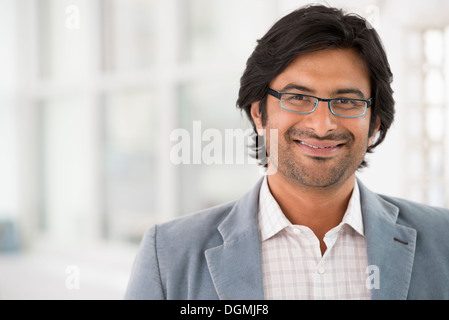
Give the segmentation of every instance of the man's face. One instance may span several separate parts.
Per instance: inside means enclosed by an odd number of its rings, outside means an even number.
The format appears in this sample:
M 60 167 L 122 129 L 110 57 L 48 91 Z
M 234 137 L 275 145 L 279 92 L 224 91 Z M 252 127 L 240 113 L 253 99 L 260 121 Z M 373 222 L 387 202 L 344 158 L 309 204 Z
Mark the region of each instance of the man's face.
M 267 120 L 264 127 L 258 110 L 259 102 L 253 103 L 251 112 L 258 130 L 266 129 L 267 134 L 272 129 L 278 129 L 278 147 L 270 145 L 271 140 L 269 134 L 265 135 L 266 150 L 278 150 L 278 157 L 270 157 L 269 166 L 275 166 L 277 173 L 292 182 L 312 187 L 327 187 L 346 180 L 353 175 L 363 160 L 368 147 L 372 142 L 372 136 L 368 137 L 371 112 L 370 107 L 364 117 L 354 118 L 344 118 L 333 115 L 328 107 L 328 103 L 321 101 L 315 111 L 309 114 L 302 114 L 294 113 L 281 109 L 279 100 L 273 96 L 267 95 Z M 353 49 L 326 49 L 298 56 L 289 66 L 270 83 L 271 88 L 281 92 L 302 93 L 324 98 L 342 97 L 367 99 L 371 98 L 371 89 L 368 70 L 363 60 Z

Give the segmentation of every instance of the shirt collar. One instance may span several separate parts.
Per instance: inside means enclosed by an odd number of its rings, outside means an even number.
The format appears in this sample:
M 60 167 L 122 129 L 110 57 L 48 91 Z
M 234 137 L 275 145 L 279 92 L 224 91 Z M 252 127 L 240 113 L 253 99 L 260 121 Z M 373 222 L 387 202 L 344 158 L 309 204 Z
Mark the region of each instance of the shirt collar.
M 358 233 L 364 237 L 364 228 L 362 214 L 361 206 L 360 193 L 359 187 L 356 178 L 353 190 L 348 207 L 342 220 L 342 224 L 346 224 L 350 226 Z
M 269 189 L 266 176 L 265 176 L 262 183 L 259 195 L 259 227 L 261 240 L 264 241 L 272 237 L 288 226 L 292 226 L 292 223 L 286 218 L 277 202 L 272 195 Z M 353 228 L 358 233 L 363 236 L 364 234 L 364 229 L 361 208 L 359 187 L 356 179 L 353 191 L 346 211 L 340 225 L 346 224 Z
M 277 202 L 272 195 L 269 189 L 267 181 L 267 177 L 265 176 L 262 183 L 259 196 L 259 226 L 260 230 L 261 240 L 264 241 L 270 238 L 288 226 L 292 225 L 290 221 L 286 218 L 282 211 Z

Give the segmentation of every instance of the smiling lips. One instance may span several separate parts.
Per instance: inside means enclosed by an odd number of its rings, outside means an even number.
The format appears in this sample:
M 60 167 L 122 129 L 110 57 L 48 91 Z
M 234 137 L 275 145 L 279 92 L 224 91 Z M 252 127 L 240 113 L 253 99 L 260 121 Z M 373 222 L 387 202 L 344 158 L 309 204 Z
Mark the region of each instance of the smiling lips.
M 344 144 L 344 143 L 336 141 L 323 141 L 313 140 L 307 141 L 299 140 L 295 140 L 298 146 L 306 153 L 313 156 L 330 156 L 337 152 Z

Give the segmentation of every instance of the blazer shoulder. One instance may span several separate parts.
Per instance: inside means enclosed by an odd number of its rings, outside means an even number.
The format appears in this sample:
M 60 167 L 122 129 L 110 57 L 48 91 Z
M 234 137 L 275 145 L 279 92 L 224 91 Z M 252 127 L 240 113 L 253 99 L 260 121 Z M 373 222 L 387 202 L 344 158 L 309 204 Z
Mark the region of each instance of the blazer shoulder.
M 223 243 L 217 228 L 220 223 L 233 208 L 233 202 L 214 207 L 164 223 L 154 225 L 148 228 L 143 236 L 125 295 L 125 299 L 186 299 L 193 293 L 189 291 L 193 287 L 188 284 L 191 276 L 196 279 L 195 285 L 200 286 L 207 274 L 205 266 L 204 250 Z M 213 285 L 204 284 L 204 288 L 210 289 L 207 293 L 209 297 L 214 297 Z
M 447 241 L 447 231 L 449 228 L 449 211 L 448 209 L 422 204 L 407 200 L 397 198 L 381 196 L 388 202 L 395 206 L 399 209 L 396 223 L 416 230 L 416 234 L 411 277 L 409 285 L 408 295 L 407 299 L 447 299 L 449 296 L 449 290 L 447 284 L 449 280 L 449 241 Z M 398 256 L 394 258 L 394 264 L 399 264 L 399 258 Z
M 379 196 L 388 202 L 392 203 L 400 209 L 404 210 L 411 213 L 424 213 L 433 214 L 439 216 L 444 219 L 449 219 L 449 209 L 440 207 L 433 206 L 412 201 L 400 198 L 388 196 L 380 194 Z
M 227 216 L 231 211 L 237 201 L 233 201 L 219 205 L 177 218 L 171 221 L 155 225 L 158 243 L 158 247 L 176 247 L 178 250 L 185 246 L 191 247 L 193 245 L 208 246 L 207 243 L 211 241 L 214 243 L 222 241 L 217 229 L 220 224 Z
M 449 227 L 449 209 L 440 207 L 437 207 L 419 203 L 412 201 L 399 198 L 382 195 L 380 195 L 383 199 L 399 208 L 398 222 L 420 230 L 426 230 L 430 232 L 439 233 L 440 230 L 442 235 Z

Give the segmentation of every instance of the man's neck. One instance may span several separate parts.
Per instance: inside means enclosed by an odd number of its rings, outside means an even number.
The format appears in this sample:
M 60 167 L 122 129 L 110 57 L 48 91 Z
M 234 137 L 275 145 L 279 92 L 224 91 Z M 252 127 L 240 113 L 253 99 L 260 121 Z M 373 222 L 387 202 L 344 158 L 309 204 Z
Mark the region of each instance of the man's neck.
M 320 241 L 322 253 L 326 250 L 323 239 L 327 232 L 338 225 L 342 220 L 348 206 L 354 186 L 355 180 L 355 174 L 344 181 L 329 187 L 322 188 L 310 187 L 306 186 L 290 181 L 278 172 L 276 174 L 268 176 L 268 186 L 273 196 L 278 203 L 284 214 L 291 223 L 297 225 L 303 225 L 308 227 L 313 231 Z

